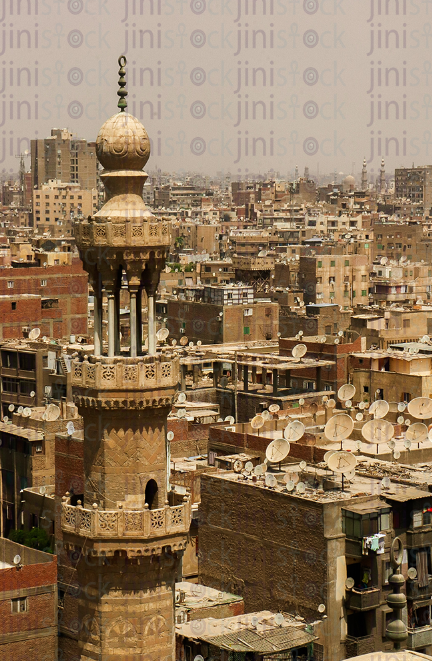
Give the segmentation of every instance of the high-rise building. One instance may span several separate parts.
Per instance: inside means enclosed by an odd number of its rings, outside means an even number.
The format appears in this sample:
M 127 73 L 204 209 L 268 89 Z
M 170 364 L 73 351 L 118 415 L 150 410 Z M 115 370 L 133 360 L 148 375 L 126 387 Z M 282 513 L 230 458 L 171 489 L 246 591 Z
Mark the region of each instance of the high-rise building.
M 92 189 L 97 188 L 97 170 L 96 147 L 94 142 L 88 142 L 84 139 L 77 139 L 66 129 L 52 128 L 50 137 L 43 139 L 36 139 L 31 141 L 31 160 L 32 188 L 39 188 L 50 180 L 59 180 L 65 183 L 78 183 L 82 189 Z
M 395 170 L 395 196 L 398 198 L 406 198 L 413 202 L 422 203 L 425 213 L 429 213 L 432 206 L 432 165 L 407 168 L 400 168 Z
M 112 661 L 156 659 L 175 661 L 174 594 L 190 524 L 191 502 L 188 496 L 177 496 L 169 487 L 169 457 L 166 428 L 179 378 L 179 360 L 171 351 L 157 352 L 155 329 L 155 295 L 170 245 L 170 223 L 156 219 L 146 207 L 141 194 L 147 176 L 142 169 L 150 156 L 150 141 L 144 128 L 136 118 L 125 112 L 125 58 L 120 58 L 120 110 L 101 127 L 96 145 L 98 159 L 104 169 L 101 176 L 107 192 L 107 202 L 95 215 L 77 224 L 75 234 L 84 267 L 88 272 L 94 290 L 94 355 L 78 355 L 72 362 L 72 383 L 75 403 L 84 422 L 84 494 L 66 494 L 62 504 L 62 532 L 64 548 L 69 549 L 74 584 L 80 586 L 78 597 L 64 594 L 64 622 L 70 619 L 77 603 L 78 634 L 74 636 L 63 629 L 60 644 L 65 659 L 108 659 Z M 124 275 L 127 279 L 130 301 L 130 351 L 122 351 L 120 345 L 120 287 Z M 147 295 L 148 317 L 148 351 L 142 351 L 141 295 L 144 289 Z M 101 343 L 103 296 L 108 301 L 108 352 L 104 355 Z

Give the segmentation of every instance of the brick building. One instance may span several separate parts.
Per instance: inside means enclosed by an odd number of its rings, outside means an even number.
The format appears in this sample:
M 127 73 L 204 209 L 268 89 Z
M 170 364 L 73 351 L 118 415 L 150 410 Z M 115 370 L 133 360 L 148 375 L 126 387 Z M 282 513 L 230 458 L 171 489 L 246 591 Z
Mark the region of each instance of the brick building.
M 57 338 L 87 333 L 87 313 L 88 293 L 87 276 L 83 270 L 81 260 L 73 259 L 71 265 L 37 266 L 28 266 L 24 264 L 0 271 L 0 310 L 1 314 L 0 339 L 21 338 L 23 326 L 39 327 L 42 335 Z
M 0 542 L 0 615 L 1 619 L 0 636 L 0 656 L 3 661 L 54 661 L 57 657 L 57 558 L 47 553 L 26 547 L 1 537 Z M 20 555 L 20 562 L 18 566 L 14 564 L 14 557 Z

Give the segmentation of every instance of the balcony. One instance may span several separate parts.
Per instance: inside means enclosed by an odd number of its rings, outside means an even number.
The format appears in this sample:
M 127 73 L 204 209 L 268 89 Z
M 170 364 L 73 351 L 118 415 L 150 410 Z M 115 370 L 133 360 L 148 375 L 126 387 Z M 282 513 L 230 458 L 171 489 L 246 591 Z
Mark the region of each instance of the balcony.
M 432 544 L 432 525 L 425 525 L 418 529 L 414 530 L 407 529 L 406 534 L 406 546 L 409 548 L 417 548 L 425 546 L 428 546 Z
M 407 649 L 414 650 L 419 648 L 423 648 L 432 644 L 432 628 L 431 624 L 426 626 L 414 629 L 408 629 Z
M 406 583 L 406 595 L 408 599 L 428 598 L 432 596 L 432 577 L 429 575 L 429 582 L 428 586 L 423 587 L 419 587 L 418 583 L 418 579 L 412 580 L 408 579 Z
M 365 654 L 371 653 L 375 651 L 375 640 L 373 635 L 366 636 L 357 638 L 349 636 L 347 636 L 346 641 L 346 657 L 349 658 L 359 656 Z
M 378 608 L 380 604 L 380 589 L 377 587 L 369 587 L 371 588 L 359 589 L 352 589 L 351 591 L 347 591 L 346 600 L 346 607 L 352 610 L 359 611 L 364 611 L 376 608 Z

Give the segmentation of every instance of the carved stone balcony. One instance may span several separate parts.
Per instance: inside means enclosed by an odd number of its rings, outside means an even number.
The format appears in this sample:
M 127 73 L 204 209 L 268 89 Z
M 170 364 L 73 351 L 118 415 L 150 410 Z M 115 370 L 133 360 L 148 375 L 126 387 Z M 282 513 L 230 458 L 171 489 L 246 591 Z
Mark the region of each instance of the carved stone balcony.
M 74 402 L 79 406 L 91 406 L 113 408 L 120 406 L 128 408 L 144 408 L 150 406 L 164 406 L 170 404 L 179 380 L 179 359 L 171 354 L 152 356 L 141 356 L 136 358 L 122 357 L 90 356 L 84 360 L 74 359 L 71 365 L 73 394 Z
M 76 540 L 72 546 L 81 546 L 86 539 L 86 546 L 94 549 L 98 547 L 109 553 L 110 548 L 114 552 L 131 542 L 131 548 L 135 547 L 135 554 L 145 554 L 151 552 L 151 547 L 157 545 L 160 549 L 165 545 L 170 545 L 173 550 L 184 550 L 191 520 L 191 498 L 176 506 L 167 506 L 155 510 L 143 509 L 139 510 L 135 509 L 100 510 L 96 508 L 88 509 L 63 502 L 61 506 L 61 524 L 65 541 L 69 540 L 69 547 L 72 538 Z
M 169 247 L 171 240 L 171 222 L 162 221 L 150 222 L 150 220 L 155 221 L 154 217 L 150 215 L 149 222 L 143 222 L 141 220 L 133 222 L 133 217 L 130 221 L 122 222 L 111 222 L 110 220 L 103 222 L 86 221 L 74 224 L 74 232 L 76 241 L 80 248 L 93 247 L 133 247 L 150 246 L 155 247 L 160 246 Z
M 380 589 L 377 587 L 373 587 L 362 590 L 353 589 L 346 594 L 346 604 L 347 608 L 357 611 L 364 611 L 376 608 L 378 608 L 380 604 Z

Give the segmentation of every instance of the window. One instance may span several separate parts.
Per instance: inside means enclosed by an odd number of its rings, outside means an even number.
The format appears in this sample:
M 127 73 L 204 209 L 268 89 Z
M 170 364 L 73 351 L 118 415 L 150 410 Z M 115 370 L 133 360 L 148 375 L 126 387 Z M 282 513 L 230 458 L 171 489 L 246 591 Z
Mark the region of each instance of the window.
M 322 261 L 318 261 L 317 267 L 320 268 L 322 268 Z
M 404 329 L 409 328 L 410 328 L 410 319 L 403 319 L 403 327 Z
M 17 367 L 17 354 L 16 352 L 8 351 L 1 351 L 2 367 L 16 369 Z
M 366 282 L 367 281 L 367 277 L 366 275 L 362 275 L 361 278 L 362 282 Z
M 42 279 L 40 283 L 40 286 L 45 287 L 43 286 L 47 286 L 47 281 L 46 279 Z
M 345 260 L 345 267 L 348 267 L 349 265 L 349 260 Z
M 356 292 L 354 289 L 352 293 L 353 297 L 354 299 L 356 296 Z
M 15 302 L 11 302 L 11 308 L 12 310 L 16 310 L 17 308 L 17 303 Z
M 3 377 L 2 380 L 3 392 L 12 393 L 18 393 L 18 380 L 13 378 Z
M 27 598 L 18 598 L 16 599 L 12 599 L 11 602 L 11 613 L 18 613 L 27 612 L 28 610 L 28 605 Z
M 332 260 L 330 263 L 330 267 L 335 267 L 335 260 Z
M 367 296 L 367 290 L 362 290 L 361 292 L 361 296 L 363 297 Z
M 389 583 L 389 578 L 392 574 L 393 573 L 390 561 L 384 560 L 382 565 L 382 569 L 383 585 L 388 585 Z
M 252 308 L 248 308 L 244 310 L 244 316 L 252 316 L 253 314 L 253 310 Z
M 349 296 L 349 292 L 350 291 L 346 290 L 344 292 L 344 297 L 348 297 Z
M 43 448 L 42 444 L 36 444 L 35 447 L 35 453 L 42 453 L 43 449 Z
M 401 401 L 402 401 L 406 403 L 410 402 L 411 396 L 411 394 L 407 392 L 403 392 L 402 395 Z
M 244 327 L 244 335 L 249 335 L 250 333 L 250 327 Z
M 14 288 L 14 281 L 7 281 L 7 287 L 11 289 Z
M 335 292 L 330 292 L 330 299 L 333 299 L 335 296 Z

